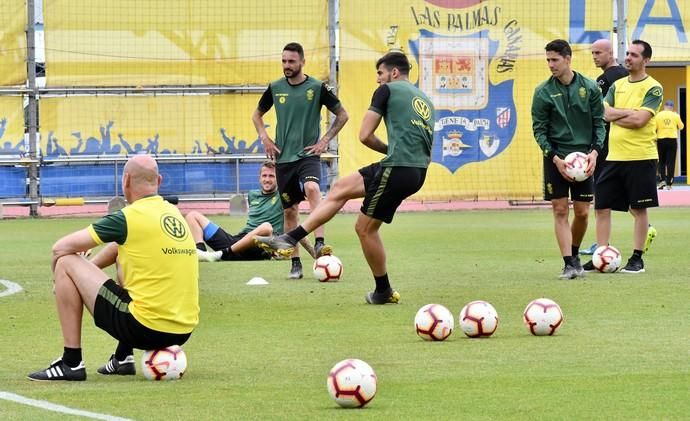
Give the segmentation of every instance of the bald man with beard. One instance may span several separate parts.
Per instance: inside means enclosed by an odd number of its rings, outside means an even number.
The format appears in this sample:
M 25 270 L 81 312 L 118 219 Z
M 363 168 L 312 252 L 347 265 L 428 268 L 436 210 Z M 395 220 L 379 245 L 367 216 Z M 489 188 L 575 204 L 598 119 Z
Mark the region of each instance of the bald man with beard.
M 97 371 L 101 374 L 132 375 L 136 372 L 132 348 L 148 350 L 183 344 L 188 340 L 199 319 L 198 288 L 198 263 L 195 244 L 185 219 L 175 206 L 165 201 L 158 193 L 162 178 L 155 160 L 149 155 L 137 155 L 128 160 L 123 170 L 122 187 L 128 206 L 58 240 L 52 248 L 52 267 L 58 316 L 63 336 L 64 349 L 61 357 L 42 370 L 29 374 L 28 379 L 36 381 L 86 381 L 86 368 L 82 360 L 81 329 L 84 306 L 91 313 L 97 326 L 119 341 L 117 349 L 108 362 Z M 121 274 L 121 284 L 116 283 L 102 269 L 117 263 Z M 100 244 L 107 244 L 91 261 L 82 256 L 84 252 Z

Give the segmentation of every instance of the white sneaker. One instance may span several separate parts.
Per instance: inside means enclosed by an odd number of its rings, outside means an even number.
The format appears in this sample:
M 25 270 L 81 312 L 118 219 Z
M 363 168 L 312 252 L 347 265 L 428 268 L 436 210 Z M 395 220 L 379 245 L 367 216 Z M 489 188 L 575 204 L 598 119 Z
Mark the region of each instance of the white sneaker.
M 222 251 L 205 251 L 198 249 L 197 250 L 197 254 L 199 261 L 204 262 L 213 262 L 220 261 L 222 256 Z

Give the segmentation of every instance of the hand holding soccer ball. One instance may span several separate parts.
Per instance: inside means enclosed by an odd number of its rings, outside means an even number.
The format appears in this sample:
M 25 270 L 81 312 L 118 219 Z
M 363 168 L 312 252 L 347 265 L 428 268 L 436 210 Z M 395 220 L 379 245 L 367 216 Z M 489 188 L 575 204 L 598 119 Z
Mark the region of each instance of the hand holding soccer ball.
M 566 156 L 564 160 L 566 164 L 566 173 L 576 181 L 578 182 L 586 180 L 589 176 L 586 172 L 588 161 L 587 155 L 581 152 L 572 152 Z

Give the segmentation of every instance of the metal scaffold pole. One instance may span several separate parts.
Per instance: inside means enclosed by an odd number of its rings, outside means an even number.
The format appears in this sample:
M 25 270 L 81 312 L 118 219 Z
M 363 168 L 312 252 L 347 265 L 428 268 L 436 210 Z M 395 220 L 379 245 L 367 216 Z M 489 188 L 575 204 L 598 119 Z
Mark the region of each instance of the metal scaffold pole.
M 28 175 L 29 199 L 32 201 L 38 201 L 38 166 L 39 168 L 37 145 L 38 115 L 38 103 L 37 99 L 38 93 L 36 83 L 36 55 L 35 10 L 35 0 L 27 0 L 27 14 L 28 18 L 27 23 L 27 82 L 28 88 L 25 99 L 25 109 L 26 113 L 25 132 L 28 136 L 29 148 L 29 157 L 31 161 L 28 168 Z M 33 203 L 30 207 L 30 216 L 38 216 L 38 205 Z

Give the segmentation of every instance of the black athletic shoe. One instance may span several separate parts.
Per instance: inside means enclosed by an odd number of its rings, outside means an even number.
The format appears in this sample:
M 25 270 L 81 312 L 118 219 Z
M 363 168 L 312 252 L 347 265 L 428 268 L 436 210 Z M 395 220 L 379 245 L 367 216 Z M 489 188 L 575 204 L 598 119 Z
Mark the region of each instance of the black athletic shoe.
M 303 278 L 303 270 L 301 262 L 297 261 L 293 261 L 291 269 L 288 275 L 288 279 L 299 279 Z
M 332 255 L 333 250 L 331 246 L 326 244 L 322 242 L 316 242 L 314 247 L 316 256 L 317 258 L 326 255 Z
M 400 299 L 400 294 L 396 291 L 390 288 L 384 292 L 369 292 L 365 297 L 366 302 L 369 304 L 383 304 L 392 303 L 397 304 Z
M 69 381 L 85 381 L 87 376 L 86 373 L 85 365 L 83 361 L 76 367 L 72 368 L 63 363 L 62 359 L 58 359 L 52 363 L 48 368 L 32 373 L 27 376 L 28 379 L 34 381 L 54 381 L 58 380 Z
M 645 272 L 643 260 L 641 258 L 637 258 L 631 257 L 628 261 L 625 267 L 620 270 L 620 272 L 625 273 L 629 273 L 636 274 Z
M 98 373 L 106 375 L 136 375 L 136 368 L 135 361 L 133 355 L 129 355 L 122 361 L 118 361 L 113 354 L 105 365 L 97 369 Z
M 580 277 L 585 277 L 585 270 L 582 264 L 581 263 L 579 256 L 575 256 L 574 259 L 574 266 L 577 272 L 577 276 Z
M 290 241 L 290 237 L 284 234 L 279 236 L 255 236 L 253 238 L 255 245 L 261 248 L 271 254 L 276 254 L 282 256 L 283 258 L 291 256 L 294 251 L 296 244 L 292 241 Z
M 592 272 L 596 271 L 596 269 L 593 264 L 593 261 L 591 260 L 587 261 L 582 267 L 585 272 Z
M 578 271 L 575 266 L 573 266 L 569 264 L 566 264 L 562 272 L 559 276 L 560 279 L 574 279 L 578 277 Z

